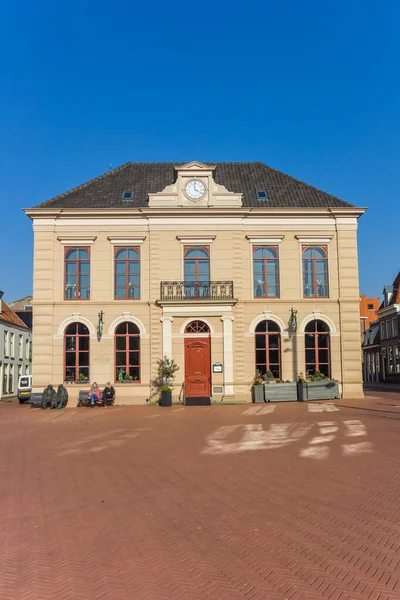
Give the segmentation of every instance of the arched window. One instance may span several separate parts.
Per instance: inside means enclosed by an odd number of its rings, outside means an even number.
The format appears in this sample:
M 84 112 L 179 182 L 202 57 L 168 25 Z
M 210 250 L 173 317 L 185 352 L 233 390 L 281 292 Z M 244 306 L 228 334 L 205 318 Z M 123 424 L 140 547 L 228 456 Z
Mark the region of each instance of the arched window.
M 64 298 L 67 300 L 90 300 L 90 248 L 69 247 L 65 247 L 65 283 Z
M 89 331 L 86 325 L 76 322 L 67 326 L 65 333 L 65 358 L 64 379 L 68 382 L 85 382 L 89 380 L 89 374 L 90 356 L 89 352 L 90 344 Z
M 279 271 L 278 248 L 271 246 L 255 246 L 253 249 L 253 267 L 254 289 L 254 297 L 266 298 L 267 297 L 279 297 Z
M 327 250 L 327 246 L 303 246 L 303 283 L 304 297 L 329 297 L 328 280 L 328 271 Z
M 317 370 L 327 377 L 330 377 L 331 370 L 330 363 L 330 341 L 329 328 L 327 324 L 320 320 L 314 320 L 309 322 L 305 328 L 305 351 L 306 373 L 307 377 L 312 376 Z
M 198 333 L 210 333 L 210 330 L 207 324 L 202 321 L 193 321 L 187 325 L 185 329 L 185 333 L 195 334 Z
M 115 249 L 115 299 L 140 299 L 140 249 L 137 247 L 127 247 L 123 248 L 119 247 Z
M 268 320 L 263 320 L 257 326 L 255 332 L 256 373 L 257 372 L 261 375 L 263 375 L 270 371 L 276 379 L 281 379 L 280 352 L 280 328 L 275 322 Z
M 115 329 L 115 381 L 120 381 L 129 380 L 140 383 L 140 334 L 138 326 L 131 322 L 123 322 Z
M 209 248 L 201 246 L 185 246 L 184 251 L 184 270 L 185 292 L 185 297 L 209 297 L 210 293 L 209 287 L 210 273 L 210 261 Z

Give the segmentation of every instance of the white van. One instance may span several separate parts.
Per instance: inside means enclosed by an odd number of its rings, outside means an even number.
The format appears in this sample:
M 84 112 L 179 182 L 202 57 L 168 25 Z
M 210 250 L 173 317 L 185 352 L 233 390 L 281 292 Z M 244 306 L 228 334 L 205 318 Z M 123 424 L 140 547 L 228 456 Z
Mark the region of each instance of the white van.
M 26 401 L 29 401 L 32 389 L 32 375 L 26 375 L 24 376 L 20 376 L 18 382 L 17 394 L 20 404 L 22 404 Z

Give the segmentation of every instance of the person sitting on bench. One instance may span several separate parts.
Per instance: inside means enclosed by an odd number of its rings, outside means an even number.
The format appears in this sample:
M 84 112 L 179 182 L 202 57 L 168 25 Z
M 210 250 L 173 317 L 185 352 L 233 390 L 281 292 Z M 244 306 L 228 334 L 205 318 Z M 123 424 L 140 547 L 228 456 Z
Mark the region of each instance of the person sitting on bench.
M 92 385 L 90 390 L 88 394 L 88 398 L 90 401 L 90 406 L 94 406 L 96 402 L 100 400 L 101 395 L 101 391 L 96 382 L 95 381 Z
M 112 404 L 115 394 L 115 390 L 113 386 L 112 386 L 110 382 L 107 382 L 106 386 L 103 391 L 103 406 L 107 408 L 107 401 L 111 401 Z

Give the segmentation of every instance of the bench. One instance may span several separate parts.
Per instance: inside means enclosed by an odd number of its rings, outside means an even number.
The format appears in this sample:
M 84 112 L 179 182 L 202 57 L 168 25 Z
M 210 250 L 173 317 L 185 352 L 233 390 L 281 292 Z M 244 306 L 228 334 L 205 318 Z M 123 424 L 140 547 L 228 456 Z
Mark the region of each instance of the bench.
M 77 407 L 81 407 L 86 406 L 90 407 L 91 406 L 89 398 L 88 399 L 89 390 L 80 390 L 79 393 L 78 402 Z M 114 392 L 114 396 L 110 398 L 107 398 L 106 403 L 107 406 L 113 406 L 114 404 L 115 398 L 115 394 Z M 100 399 L 96 400 L 94 406 L 103 406 L 103 392 L 101 392 L 101 394 Z
M 43 393 L 31 393 L 30 398 L 30 408 L 40 408 L 42 403 L 42 401 Z

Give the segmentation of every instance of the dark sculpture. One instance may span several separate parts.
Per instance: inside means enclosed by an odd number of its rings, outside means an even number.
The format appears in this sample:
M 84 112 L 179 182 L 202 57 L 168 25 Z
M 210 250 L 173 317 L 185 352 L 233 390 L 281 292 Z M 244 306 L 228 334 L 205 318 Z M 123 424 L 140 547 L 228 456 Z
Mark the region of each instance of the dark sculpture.
M 52 409 L 55 405 L 56 399 L 56 393 L 52 385 L 50 384 L 44 389 L 43 393 L 41 407 L 42 410 L 46 410 L 49 404 Z
M 55 407 L 57 410 L 62 409 L 66 407 L 68 402 L 68 392 L 66 388 L 65 388 L 63 384 L 60 384 L 57 389 Z

